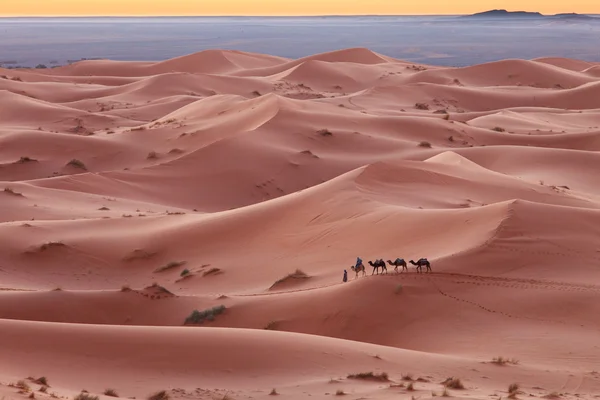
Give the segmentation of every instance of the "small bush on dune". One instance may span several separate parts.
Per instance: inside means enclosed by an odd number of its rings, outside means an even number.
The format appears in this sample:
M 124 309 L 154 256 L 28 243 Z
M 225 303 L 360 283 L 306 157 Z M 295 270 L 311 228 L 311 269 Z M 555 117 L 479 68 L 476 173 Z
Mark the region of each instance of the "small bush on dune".
M 99 400 L 99 396 L 93 396 L 86 392 L 80 392 L 76 397 L 75 395 L 74 400 Z
M 464 389 L 464 385 L 462 383 L 460 379 L 452 377 L 451 377 L 449 378 L 448 378 L 443 382 L 442 383 L 445 387 L 455 389 Z
M 206 320 L 213 321 L 216 316 L 223 313 L 227 308 L 223 305 L 219 305 L 202 311 L 194 310 L 186 319 L 184 323 L 185 325 L 196 324 L 201 324 Z
M 73 159 L 67 163 L 68 166 L 72 166 L 76 168 L 87 170 L 87 168 L 83 162 L 77 159 Z
M 115 397 L 119 397 L 115 389 L 109 389 L 111 388 L 107 389 L 102 393 L 106 396 Z
M 366 373 L 350 374 L 346 378 L 353 379 L 371 380 L 382 381 L 389 381 L 388 373 L 384 372 L 383 372 L 379 374 L 375 374 L 372 372 L 364 372 Z
M 336 396 L 339 396 L 347 394 L 341 389 L 338 389 L 336 392 Z
M 33 381 L 38 384 L 46 386 L 50 386 L 46 377 L 44 376 L 43 376 L 33 380 Z
M 500 127 L 495 127 L 491 130 L 498 132 L 505 132 L 505 129 Z
M 170 397 L 168 393 L 164 390 L 157 392 L 152 395 L 148 397 L 148 400 L 169 400 Z
M 273 388 L 271 392 L 270 391 L 269 395 L 279 395 L 279 394 L 275 388 Z
M 429 110 L 429 105 L 424 103 L 416 103 L 415 106 L 416 109 L 423 110 Z
M 427 141 L 420 141 L 418 145 L 419 147 L 430 148 L 432 147 L 431 143 Z
M 494 364 L 501 365 L 510 364 L 517 365 L 519 362 L 519 360 L 512 358 L 510 359 L 502 357 L 494 357 L 491 362 Z
M 416 390 L 414 388 L 414 383 L 412 382 L 411 381 L 407 387 L 407 391 L 412 391 Z
M 407 374 L 403 374 L 402 376 L 402 380 L 407 381 L 412 381 L 413 379 L 412 374 L 408 373 Z
M 322 136 L 332 136 L 333 134 L 332 132 L 327 129 L 322 129 L 316 132 Z
M 185 270 L 181 271 L 180 276 L 182 276 L 182 277 L 187 275 L 191 273 L 190 272 L 189 269 L 183 269 Z

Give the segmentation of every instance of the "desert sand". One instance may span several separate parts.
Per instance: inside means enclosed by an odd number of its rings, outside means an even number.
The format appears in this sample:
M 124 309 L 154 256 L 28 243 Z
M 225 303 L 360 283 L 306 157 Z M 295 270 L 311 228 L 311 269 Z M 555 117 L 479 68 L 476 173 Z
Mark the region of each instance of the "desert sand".
M 508 60 L 462 68 L 416 65 L 356 47 L 294 60 L 260 54 L 211 50 L 161 62 L 84 61 L 48 70 L 0 70 L 0 399 L 73 398 L 83 391 L 94 398 L 176 399 L 328 399 L 425 399 L 443 395 L 463 399 L 537 398 L 584 399 L 600 398 L 600 65 L 569 59 Z M 374 271 L 366 261 L 428 258 L 433 271 L 420 273 L 414 267 Z M 358 255 L 365 261 L 366 276 L 350 270 Z

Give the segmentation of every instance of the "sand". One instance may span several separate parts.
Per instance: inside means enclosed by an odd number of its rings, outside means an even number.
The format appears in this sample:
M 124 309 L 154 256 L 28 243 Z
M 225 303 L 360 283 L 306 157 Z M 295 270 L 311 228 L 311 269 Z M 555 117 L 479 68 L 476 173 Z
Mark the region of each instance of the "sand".
M 84 61 L 48 70 L 0 70 L 0 399 L 72 398 L 82 392 L 108 400 L 113 389 L 118 397 L 143 399 L 162 390 L 172 399 L 260 399 L 273 398 L 424 399 L 443 395 L 466 399 L 534 398 L 591 399 L 599 397 L 600 266 L 600 65 L 569 59 L 508 60 L 462 68 L 416 65 L 359 48 L 319 54 L 297 60 L 235 51 L 210 50 L 161 62 Z M 374 271 L 366 261 L 428 258 L 433 271 L 420 273 L 414 267 Z M 358 255 L 366 262 L 366 275 L 356 275 L 350 268 Z

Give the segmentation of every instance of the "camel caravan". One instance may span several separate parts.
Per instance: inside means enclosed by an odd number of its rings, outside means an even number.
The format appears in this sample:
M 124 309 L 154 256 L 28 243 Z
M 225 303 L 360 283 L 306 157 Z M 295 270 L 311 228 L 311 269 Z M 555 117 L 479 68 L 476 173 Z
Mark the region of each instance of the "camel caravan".
M 422 267 L 425 266 L 426 268 L 426 272 L 431 272 L 430 263 L 427 258 L 421 258 L 415 262 L 412 259 L 408 261 L 415 266 L 417 273 L 422 273 Z M 382 270 L 382 274 L 385 272 L 387 275 L 387 269 L 385 261 L 382 259 L 376 259 L 374 262 L 369 260 L 368 264 L 372 266 L 373 268 L 372 276 L 376 270 L 379 275 L 379 268 L 383 269 Z M 402 271 L 406 270 L 408 273 L 407 262 L 403 259 L 398 257 L 395 261 L 387 260 L 387 262 L 390 266 L 394 266 L 394 272 L 398 273 L 398 267 L 402 266 Z M 358 257 L 355 265 L 351 266 L 352 271 L 356 273 L 355 279 L 357 278 L 359 273 L 362 272 L 362 276 L 366 275 L 365 267 L 361 259 Z

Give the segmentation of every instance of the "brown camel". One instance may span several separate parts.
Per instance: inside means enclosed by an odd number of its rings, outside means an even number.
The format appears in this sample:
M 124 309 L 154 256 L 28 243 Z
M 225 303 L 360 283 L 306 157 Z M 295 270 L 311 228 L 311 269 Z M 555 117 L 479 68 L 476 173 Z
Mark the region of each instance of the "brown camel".
M 387 260 L 388 264 L 395 267 L 394 270 L 397 274 L 398 272 L 398 267 L 401 266 L 402 266 L 402 271 L 406 270 L 408 272 L 407 264 L 405 260 L 401 258 L 397 258 L 395 261 Z
M 422 266 L 426 266 L 426 271 L 431 272 L 430 262 L 425 258 L 420 258 L 416 263 L 411 259 L 409 262 L 414 265 L 416 265 L 416 268 L 417 272 L 422 272 Z
M 376 262 L 368 261 L 368 262 L 373 268 L 372 276 L 373 274 L 376 270 L 378 275 L 379 273 L 379 268 L 382 268 L 382 274 L 384 270 L 387 275 L 387 268 L 385 262 L 384 263 L 383 259 L 378 259 L 374 261 Z
M 358 277 L 359 272 L 363 271 L 362 272 L 362 276 L 365 276 L 366 274 L 365 268 L 363 264 L 361 262 L 358 266 L 352 265 L 351 268 L 356 274 L 355 279 Z

